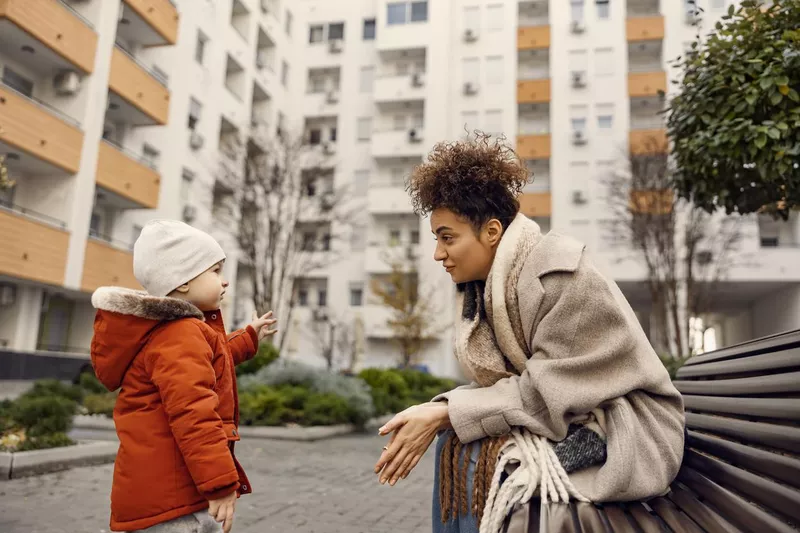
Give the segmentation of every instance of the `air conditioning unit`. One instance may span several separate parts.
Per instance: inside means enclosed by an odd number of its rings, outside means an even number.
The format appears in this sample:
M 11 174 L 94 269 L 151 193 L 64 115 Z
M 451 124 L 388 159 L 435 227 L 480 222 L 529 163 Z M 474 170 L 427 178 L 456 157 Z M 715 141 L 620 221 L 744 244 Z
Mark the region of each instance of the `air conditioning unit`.
M 335 155 L 336 153 L 336 147 L 335 143 L 331 142 L 326 142 L 322 144 L 323 152 L 326 155 Z
M 587 84 L 585 71 L 574 71 L 571 73 L 572 83 L 572 88 L 584 88 Z
M 185 205 L 183 211 L 183 220 L 188 223 L 190 223 L 196 219 L 197 211 L 196 207 L 191 205 Z
M 192 132 L 190 136 L 190 147 L 195 150 L 201 149 L 204 144 L 204 137 L 200 134 L 196 132 Z
M 326 99 L 327 103 L 331 104 L 335 104 L 339 102 L 339 92 L 334 90 L 332 90 L 327 92 Z
M 472 95 L 477 94 L 478 90 L 478 87 L 476 83 L 470 82 L 466 82 L 463 86 L 463 93 L 466 95 Z
M 578 20 L 571 22 L 571 26 L 570 28 L 572 33 L 576 34 L 580 34 L 584 33 L 586 29 L 585 24 L 581 21 L 576 21 Z
M 414 73 L 412 76 L 411 80 L 413 88 L 414 87 L 420 87 L 424 86 L 425 79 L 424 78 L 424 73 Z
M 81 85 L 81 79 L 77 72 L 70 70 L 60 72 L 56 75 L 53 81 L 54 90 L 58 96 L 70 96 L 76 94 Z
M 582 205 L 587 204 L 588 200 L 583 190 L 574 190 L 572 196 L 573 204 L 578 205 Z
M 696 12 L 692 10 L 687 10 L 685 13 L 685 22 L 688 24 L 695 24 L 697 21 L 698 17 Z
M 696 256 L 696 260 L 699 265 L 705 266 L 710 264 L 713 260 L 713 252 L 709 250 L 703 250 L 697 252 Z
M 322 209 L 326 211 L 333 209 L 335 202 L 335 197 L 334 193 L 329 192 L 323 194 L 320 199 L 320 204 Z
M 584 130 L 577 129 L 572 132 L 572 143 L 575 145 L 585 145 L 588 141 L 586 134 Z
M 422 132 L 417 128 L 413 128 L 411 129 L 410 129 L 408 134 L 409 142 L 413 143 L 417 143 L 422 142 Z
M 341 53 L 343 49 L 342 39 L 331 39 L 328 44 L 329 46 L 329 52 L 332 53 Z
M 313 320 L 323 322 L 328 320 L 328 311 L 326 307 L 319 307 L 312 310 L 312 316 Z
M 469 28 L 464 31 L 463 38 L 465 42 L 473 42 L 477 41 L 478 37 L 478 31 L 471 28 Z

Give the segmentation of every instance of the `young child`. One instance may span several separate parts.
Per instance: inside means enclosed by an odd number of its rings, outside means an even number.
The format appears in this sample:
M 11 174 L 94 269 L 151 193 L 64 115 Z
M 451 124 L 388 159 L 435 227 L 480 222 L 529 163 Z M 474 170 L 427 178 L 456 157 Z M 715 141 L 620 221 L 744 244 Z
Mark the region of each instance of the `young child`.
M 238 401 L 234 366 L 253 357 L 260 340 L 274 334 L 272 312 L 259 317 L 244 329 L 226 335 L 219 307 L 228 285 L 221 273 L 226 254 L 212 237 L 179 221 L 159 220 L 146 224 L 134 246 L 133 273 L 146 292 L 114 287 L 99 288 L 91 298 L 97 310 L 90 356 L 96 375 L 109 390 L 121 389 L 113 413 L 120 446 L 116 459 L 111 496 L 111 530 L 167 533 L 231 531 L 237 495 L 252 492 L 247 477 L 234 455 L 234 442 L 238 440 Z

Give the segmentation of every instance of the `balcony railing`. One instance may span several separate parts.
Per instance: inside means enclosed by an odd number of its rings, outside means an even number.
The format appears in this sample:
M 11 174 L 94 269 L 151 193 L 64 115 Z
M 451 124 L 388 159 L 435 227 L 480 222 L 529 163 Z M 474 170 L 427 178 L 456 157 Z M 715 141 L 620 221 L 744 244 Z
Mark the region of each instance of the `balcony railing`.
M 0 78 L 0 86 L 11 91 L 18 96 L 31 102 L 68 124 L 77 128 L 81 127 L 81 123 L 51 105 L 35 97 L 22 93 L 12 86 L 7 84 Z
M 155 161 L 147 158 L 143 154 L 138 154 L 129 149 L 126 148 L 112 140 L 104 137 L 102 141 L 123 153 L 131 159 L 153 170 L 158 171 L 158 166 Z
M 164 75 L 155 70 L 151 67 L 145 64 L 126 49 L 123 44 L 118 41 L 115 44 L 116 48 L 121 51 L 138 66 L 165 88 L 168 88 L 167 80 L 164 79 Z
M 654 61 L 646 63 L 635 63 L 629 62 L 628 69 L 629 73 L 649 73 L 660 72 L 664 70 L 663 64 L 659 61 Z
M 133 243 L 113 238 L 109 236 L 95 231 L 90 229 L 89 234 L 89 238 L 102 243 L 110 245 L 117 249 L 124 251 L 133 251 Z
M 25 207 L 23 207 L 0 199 L 0 210 L 10 213 L 22 215 L 27 218 L 53 226 L 62 229 L 66 229 L 66 223 L 58 219 Z
M 75 16 L 81 20 L 84 24 L 90 28 L 94 29 L 94 25 L 85 17 L 73 8 L 67 1 L 63 0 L 59 0 L 60 4 L 66 8 Z

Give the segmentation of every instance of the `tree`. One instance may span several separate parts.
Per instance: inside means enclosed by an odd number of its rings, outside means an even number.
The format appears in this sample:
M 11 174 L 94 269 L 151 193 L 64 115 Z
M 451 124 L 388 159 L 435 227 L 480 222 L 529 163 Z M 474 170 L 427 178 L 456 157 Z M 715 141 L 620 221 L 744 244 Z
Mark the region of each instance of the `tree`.
M 391 309 L 391 315 L 387 321 L 387 325 L 393 333 L 393 340 L 400 348 L 401 364 L 404 368 L 412 365 L 424 345 L 425 341 L 430 339 L 443 328 L 437 322 L 438 309 L 434 306 L 431 295 L 421 290 L 418 275 L 412 264 L 413 259 L 403 258 L 387 253 L 385 259 L 391 267 L 391 272 L 384 277 L 374 278 L 369 286 L 379 303 Z
M 348 197 L 344 187 L 336 189 L 333 182 L 333 166 L 317 146 L 311 146 L 301 138 L 292 138 L 284 133 L 272 136 L 248 137 L 244 139 L 232 138 L 224 150 L 226 154 L 220 172 L 222 180 L 230 183 L 237 200 L 239 225 L 238 240 L 241 253 L 250 270 L 251 296 L 255 307 L 260 313 L 272 309 L 282 324 L 291 324 L 299 277 L 326 268 L 341 258 L 337 244 L 353 225 L 353 214 L 358 207 Z M 282 331 L 277 347 L 282 350 L 286 337 L 286 331 Z
M 337 366 L 348 373 L 353 373 L 358 360 L 359 345 L 356 333 L 356 324 L 345 317 L 336 317 L 328 310 L 315 309 L 308 325 L 311 342 L 325 361 L 328 371 L 332 370 Z
M 709 312 L 714 295 L 736 258 L 734 254 L 742 237 L 742 217 L 738 215 L 727 216 L 709 214 L 674 193 L 675 168 L 667 153 L 668 147 L 665 141 L 651 137 L 635 153 L 624 157 L 622 167 L 605 177 L 608 204 L 611 217 L 609 221 L 609 237 L 613 243 L 630 249 L 634 258 L 645 265 L 647 273 L 647 287 L 651 298 L 656 337 L 673 358 L 687 355 L 695 344 L 693 336 L 699 333 L 689 328 L 693 317 L 701 317 Z
M 0 191 L 8 189 L 12 189 L 16 184 L 16 182 L 8 177 L 8 170 L 5 163 L 6 156 L 0 154 Z
M 743 0 L 738 10 L 733 5 L 704 41 L 698 36 L 687 53 L 674 62 L 683 73 L 678 92 L 668 107 L 668 133 L 673 142 L 672 152 L 678 169 L 674 185 L 678 195 L 710 213 L 722 207 L 727 214 L 756 212 L 767 206 L 775 214 L 787 219 L 790 210 L 800 206 L 800 109 L 800 0 L 776 0 L 770 8 L 763 8 L 761 0 Z

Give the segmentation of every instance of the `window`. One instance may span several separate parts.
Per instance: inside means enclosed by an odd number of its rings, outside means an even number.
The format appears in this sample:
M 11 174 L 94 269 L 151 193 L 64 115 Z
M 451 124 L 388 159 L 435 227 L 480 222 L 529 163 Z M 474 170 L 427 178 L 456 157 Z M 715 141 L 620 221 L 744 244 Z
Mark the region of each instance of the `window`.
M 298 306 L 302 307 L 306 307 L 308 304 L 308 291 L 305 289 L 299 289 L 298 292 Z
M 374 79 L 375 68 L 372 66 L 368 66 L 360 68 L 359 89 L 361 93 L 370 93 L 373 91 Z
M 428 4 L 427 0 L 423 1 L 411 2 L 411 22 L 423 22 L 428 20 Z
M 293 15 L 290 10 L 286 10 L 285 21 L 285 33 L 290 36 L 291 35 L 291 31 L 293 19 Z
M 284 60 L 282 61 L 281 76 L 281 84 L 285 87 L 289 86 L 288 85 L 289 71 L 289 67 L 288 63 Z
M 160 152 L 150 145 L 146 143 L 143 146 L 143 151 L 141 161 L 146 165 L 153 169 L 157 168 L 157 164 Z
M 477 33 L 480 28 L 480 11 L 478 6 L 466 6 L 463 11 L 464 15 L 464 30 L 471 30 Z
M 317 94 L 325 92 L 325 87 L 326 81 L 324 77 L 317 75 L 315 75 L 309 78 L 309 93 L 313 94 Z
M 202 31 L 198 30 L 196 42 L 195 55 L 195 59 L 201 66 L 204 62 L 205 51 L 208 38 Z
M 190 103 L 188 121 L 188 125 L 189 129 L 194 130 L 197 124 L 200 119 L 202 110 L 202 105 L 199 101 L 192 97 L 190 99 Z
M 180 198 L 182 206 L 185 206 L 191 204 L 191 194 L 192 184 L 194 180 L 195 176 L 191 170 L 185 168 L 182 170 L 180 194 Z
M 369 184 L 369 170 L 357 170 L 354 172 L 353 185 L 353 195 L 358 197 L 362 197 L 366 195 L 368 190 Z
M 460 127 L 464 129 L 466 133 L 471 132 L 479 128 L 478 117 L 478 113 L 475 111 L 465 111 L 461 113 L 461 123 Z
M 406 127 L 406 115 L 401 114 L 393 116 L 393 129 L 396 131 L 403 131 Z
M 410 70 L 410 66 L 408 62 L 404 61 L 398 61 L 395 65 L 395 71 L 398 76 L 403 76 L 408 75 Z
M 480 73 L 479 68 L 479 58 L 464 58 L 462 61 L 462 67 L 463 83 L 471 83 L 477 87 Z
M 387 5 L 387 25 L 393 25 L 404 24 L 406 23 L 407 5 L 405 2 L 394 2 Z
M 302 251 L 314 251 L 314 245 L 316 238 L 315 234 L 312 232 L 304 232 L 302 235 Z
M 376 22 L 374 18 L 372 19 L 364 19 L 363 24 L 363 40 L 374 40 L 376 37 Z
M 372 123 L 372 119 L 369 117 L 365 117 L 357 119 L 357 141 L 368 141 L 371 137 Z
M 324 41 L 324 27 L 321 25 L 311 25 L 309 29 L 309 43 L 313 44 L 314 43 L 318 43 Z
M 318 305 L 319 307 L 323 307 L 327 306 L 327 290 L 323 288 L 318 289 Z
M 2 79 L 3 83 L 20 93 L 28 97 L 32 98 L 34 83 L 6 66 L 3 69 L 3 74 Z
M 411 230 L 410 235 L 410 243 L 414 245 L 416 245 L 420 243 L 420 231 L 418 230 Z
M 503 57 L 501 56 L 486 57 L 486 66 L 487 84 L 503 84 Z
M 321 131 L 318 127 L 309 131 L 309 144 L 313 145 L 317 145 L 321 143 Z
M 388 241 L 389 246 L 396 246 L 400 244 L 401 238 L 401 231 L 398 229 L 392 229 L 389 233 L 389 243 Z
M 486 20 L 487 18 L 487 30 L 491 32 L 494 31 L 502 31 L 504 26 L 504 21 L 503 4 L 487 5 Z
M 584 15 L 584 0 L 570 0 L 571 8 L 571 12 L 572 20 L 578 22 L 582 22 Z
M 588 68 L 588 54 L 586 50 L 571 50 L 568 54 L 568 60 L 569 70 L 572 72 L 586 72 Z
M 328 40 L 344 40 L 344 30 L 345 26 L 344 23 L 331 23 L 328 27 Z
M 612 128 L 613 124 L 613 115 L 607 114 L 602 115 L 598 115 L 598 129 L 608 129 Z
M 610 15 L 610 11 L 609 0 L 595 0 L 597 9 L 598 17 L 600 19 L 608 19 Z
M 614 74 L 613 50 L 610 48 L 595 49 L 594 57 L 595 75 L 598 76 L 609 76 Z
M 317 188 L 317 184 L 315 179 L 311 178 L 306 178 L 304 185 L 305 185 L 304 190 L 305 196 L 312 197 L 316 196 Z
M 579 117 L 581 118 L 572 118 L 571 123 L 573 131 L 586 131 L 586 118 Z
M 321 242 L 321 250 L 324 251 L 330 251 L 331 247 L 331 236 L 329 233 L 325 233 L 322 237 Z
M 487 110 L 485 113 L 485 123 L 484 128 L 486 133 L 499 136 L 503 132 L 502 121 L 502 110 Z
M 354 287 L 350 289 L 350 306 L 359 307 L 363 305 L 363 289 L 359 287 Z
M 336 126 L 334 126 L 329 128 L 329 140 L 332 142 L 336 142 L 337 138 L 337 135 L 338 131 Z
M 404 170 L 402 167 L 393 167 L 390 171 L 390 185 L 396 187 L 405 185 Z

